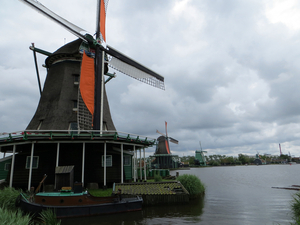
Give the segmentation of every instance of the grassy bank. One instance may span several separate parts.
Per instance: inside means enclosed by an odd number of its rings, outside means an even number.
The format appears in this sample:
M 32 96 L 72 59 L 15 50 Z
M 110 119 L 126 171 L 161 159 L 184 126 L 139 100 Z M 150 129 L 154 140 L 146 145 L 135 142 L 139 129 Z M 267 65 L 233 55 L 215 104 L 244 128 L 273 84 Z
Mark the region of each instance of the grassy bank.
M 18 208 L 15 203 L 17 198 L 20 194 L 21 192 L 20 190 L 16 190 L 12 188 L 5 187 L 4 189 L 0 190 L 0 218 L 1 224 L 16 225 L 37 225 L 41 224 L 54 225 L 60 225 L 61 222 L 56 219 L 56 215 L 50 210 L 44 211 L 39 215 L 36 217 L 34 217 L 30 215 L 24 215 L 22 211 Z
M 205 186 L 197 176 L 189 174 L 185 174 L 177 177 L 177 179 L 185 188 L 189 193 L 190 194 L 190 198 L 195 198 L 203 196 L 205 192 Z
M 294 221 L 295 219 L 295 223 L 292 224 L 296 225 L 300 225 L 300 193 L 299 191 L 293 196 L 293 200 L 291 205 L 293 216 Z

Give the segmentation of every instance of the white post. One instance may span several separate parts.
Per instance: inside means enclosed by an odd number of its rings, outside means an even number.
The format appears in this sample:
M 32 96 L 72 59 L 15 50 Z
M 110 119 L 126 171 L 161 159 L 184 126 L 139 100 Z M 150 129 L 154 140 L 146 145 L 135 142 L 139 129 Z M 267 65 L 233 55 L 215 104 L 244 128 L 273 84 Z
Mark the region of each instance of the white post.
M 140 171 L 140 180 L 142 180 L 142 171 L 141 158 L 141 149 L 139 149 L 140 157 L 139 163 Z
M 104 86 L 104 51 L 101 50 L 102 54 L 101 53 L 102 60 L 102 64 L 101 69 L 102 67 L 101 74 L 101 91 L 100 108 L 101 106 L 100 111 L 101 109 L 100 114 L 100 134 L 102 134 L 103 126 L 103 102 Z
M 136 182 L 136 155 L 135 144 L 134 146 L 134 150 L 133 148 L 134 152 L 134 182 Z
M 13 154 L 11 166 L 10 180 L 9 187 L 12 187 L 13 179 L 14 166 L 15 162 L 15 157 L 16 145 L 13 145 Z
M 83 142 L 83 146 L 82 157 L 82 186 L 84 186 L 84 177 L 85 163 L 85 142 Z
M 147 180 L 146 175 L 146 165 L 145 152 L 145 148 L 143 148 L 143 152 L 144 162 L 144 180 L 146 181 Z
M 31 184 L 32 172 L 33 157 L 34 151 L 34 143 L 32 143 L 31 152 L 30 165 L 29 174 L 28 187 L 28 191 L 30 191 Z
M 104 186 L 106 186 L 106 142 L 104 142 Z
M 56 167 L 60 166 L 59 165 L 59 155 L 60 147 L 60 143 L 57 143 L 57 150 L 56 163 Z
M 124 170 L 124 164 L 123 149 L 123 144 L 121 144 L 121 183 L 125 182 L 124 181 L 124 176 L 123 178 Z

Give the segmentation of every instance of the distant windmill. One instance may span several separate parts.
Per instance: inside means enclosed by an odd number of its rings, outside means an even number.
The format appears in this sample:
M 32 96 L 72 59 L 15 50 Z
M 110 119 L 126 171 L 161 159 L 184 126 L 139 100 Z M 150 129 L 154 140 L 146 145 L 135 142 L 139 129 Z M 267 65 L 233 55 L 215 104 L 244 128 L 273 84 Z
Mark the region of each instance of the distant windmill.
M 206 166 L 206 160 L 204 154 L 205 153 L 207 153 L 207 151 L 204 151 L 202 150 L 201 141 L 199 141 L 200 146 L 200 150 L 196 150 L 195 153 L 195 165 Z
M 36 112 L 26 130 L 66 130 L 70 129 L 77 130 L 115 130 L 113 122 L 111 118 L 104 82 L 104 74 L 113 77 L 113 75 L 108 73 L 108 67 L 112 68 L 145 83 L 164 90 L 164 77 L 156 73 L 135 61 L 106 44 L 105 23 L 108 0 L 98 0 L 97 13 L 97 18 L 96 37 L 94 38 L 83 29 L 73 24 L 59 16 L 35 0 L 20 0 L 63 27 L 81 39 L 67 44 L 50 55 L 46 60 L 46 64 L 48 72 L 41 98 Z M 68 111 L 69 107 L 72 110 Z
M 156 130 L 157 134 L 158 133 L 162 135 L 157 139 L 158 142 L 155 154 L 171 154 L 170 148 L 169 145 L 169 141 L 175 144 L 178 144 L 178 140 L 175 139 L 171 137 L 168 137 L 167 130 L 167 122 L 165 122 L 165 130 L 166 134 L 164 134 Z

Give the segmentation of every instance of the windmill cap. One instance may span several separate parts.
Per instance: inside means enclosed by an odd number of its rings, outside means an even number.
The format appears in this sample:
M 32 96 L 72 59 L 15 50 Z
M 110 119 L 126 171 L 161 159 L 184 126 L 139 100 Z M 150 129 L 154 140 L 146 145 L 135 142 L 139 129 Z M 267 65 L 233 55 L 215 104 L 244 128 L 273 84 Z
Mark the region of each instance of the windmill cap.
M 78 40 L 75 40 L 66 44 L 58 49 L 48 57 L 46 58 L 45 62 L 47 67 L 50 67 L 55 61 L 60 60 L 65 58 L 66 59 L 70 58 L 75 59 L 81 60 L 81 56 L 82 57 L 79 52 L 79 48 L 82 42 L 82 40 L 80 39 L 76 39 Z

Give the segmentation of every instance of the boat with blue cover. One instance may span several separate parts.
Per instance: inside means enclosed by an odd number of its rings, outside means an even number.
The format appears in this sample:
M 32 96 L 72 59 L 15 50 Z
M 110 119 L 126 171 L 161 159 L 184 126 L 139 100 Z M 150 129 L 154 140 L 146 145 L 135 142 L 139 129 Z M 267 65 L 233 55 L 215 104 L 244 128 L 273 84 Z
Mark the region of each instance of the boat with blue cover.
M 62 191 L 60 192 L 38 193 L 32 198 L 26 198 L 22 193 L 16 202 L 22 210 L 26 213 L 37 214 L 44 210 L 51 209 L 56 213 L 57 218 L 77 217 L 116 213 L 136 211 L 141 210 L 142 208 L 143 199 L 139 196 L 127 197 L 122 197 L 121 195 L 117 195 L 106 197 L 94 197 L 87 191 L 79 193 L 75 193 L 72 191 Z

